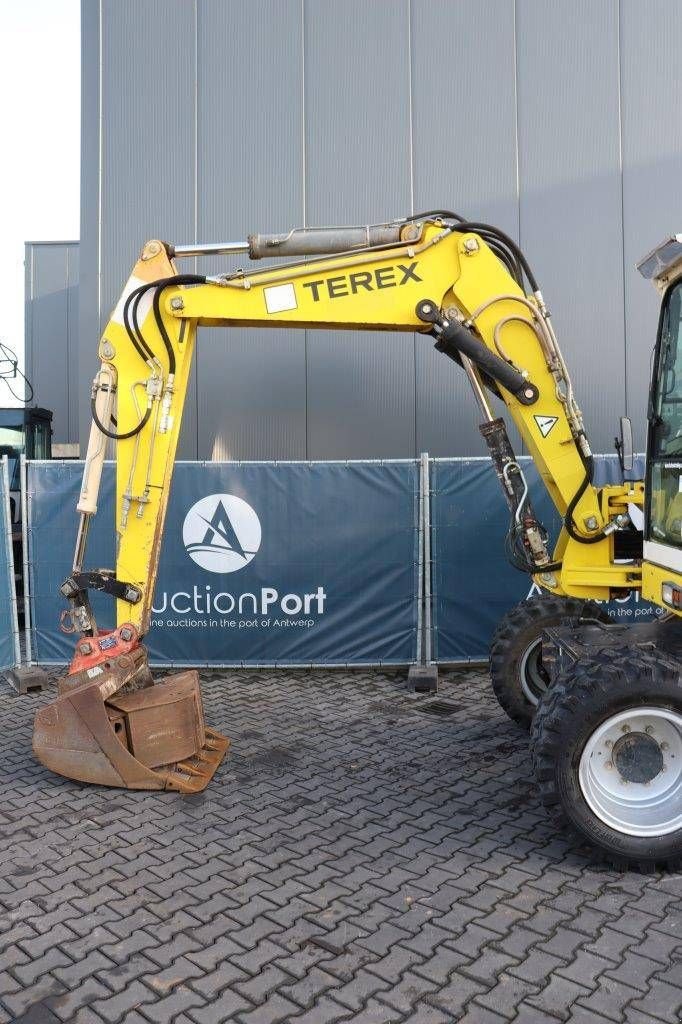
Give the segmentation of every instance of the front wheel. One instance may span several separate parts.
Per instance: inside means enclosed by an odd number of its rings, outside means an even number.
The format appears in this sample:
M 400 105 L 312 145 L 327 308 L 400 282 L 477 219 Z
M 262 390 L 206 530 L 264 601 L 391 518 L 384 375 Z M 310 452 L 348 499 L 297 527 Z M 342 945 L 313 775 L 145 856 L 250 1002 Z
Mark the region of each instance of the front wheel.
M 679 670 L 636 648 L 617 651 L 599 651 L 582 659 L 560 675 L 540 705 L 531 729 L 531 752 L 542 801 L 613 865 L 649 871 L 662 867 L 677 871 L 682 865 L 682 686 Z
M 530 725 L 538 705 L 550 683 L 549 676 L 542 663 L 542 636 L 545 629 L 586 619 L 608 622 L 609 617 L 606 611 L 593 601 L 549 595 L 529 599 L 520 603 L 510 610 L 500 622 L 493 637 L 490 658 L 490 671 L 493 690 L 502 708 L 513 721 L 527 729 Z

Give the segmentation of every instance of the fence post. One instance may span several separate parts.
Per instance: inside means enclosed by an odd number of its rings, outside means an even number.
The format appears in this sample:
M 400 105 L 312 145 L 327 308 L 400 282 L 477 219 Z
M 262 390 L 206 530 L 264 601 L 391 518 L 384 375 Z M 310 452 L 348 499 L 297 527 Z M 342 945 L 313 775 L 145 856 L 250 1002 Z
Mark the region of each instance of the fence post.
M 7 677 L 10 683 L 19 694 L 38 693 L 47 686 L 48 678 L 44 670 L 32 664 L 29 564 L 28 555 L 28 500 L 26 466 L 26 457 L 22 454 L 20 458 L 20 496 L 22 531 L 22 564 L 24 599 L 24 633 L 27 664 L 20 664 L 21 658 L 18 659 L 17 666 Z M 13 591 L 15 610 L 16 608 L 16 591 Z M 19 640 L 17 619 L 17 644 Z
M 32 665 L 32 639 L 31 635 L 32 625 L 30 603 L 29 553 L 28 548 L 28 527 L 29 507 L 27 481 L 27 467 L 26 458 L 23 453 L 20 457 L 20 492 L 22 535 L 22 563 L 23 585 L 24 620 L 25 645 L 26 649 L 26 661 L 28 665 Z
M 13 550 L 12 523 L 10 499 L 10 488 L 8 455 L 4 454 L 2 458 L 2 488 L 6 529 L 5 534 L 6 554 L 8 569 L 10 576 L 10 594 L 11 624 L 13 637 L 14 657 L 14 667 L 19 666 L 21 659 L 16 592 L 16 586 Z
M 425 663 L 427 667 L 433 666 L 432 655 L 432 613 L 431 590 L 432 577 L 431 568 L 431 511 L 430 461 L 427 452 L 421 455 L 424 468 L 424 617 L 425 625 Z M 436 670 L 436 688 L 437 686 L 437 668 Z
M 418 519 L 418 557 L 416 594 L 417 608 L 417 630 L 416 663 L 421 665 L 423 652 L 423 623 L 424 601 L 424 505 L 424 476 L 423 463 L 420 458 L 419 465 Z
M 419 522 L 420 536 L 419 540 L 420 560 L 419 602 L 417 658 L 419 663 L 411 666 L 408 672 L 408 686 L 419 692 L 438 691 L 438 667 L 433 663 L 432 656 L 431 576 L 430 499 L 430 462 L 428 453 L 422 453 L 420 457 L 420 507 Z

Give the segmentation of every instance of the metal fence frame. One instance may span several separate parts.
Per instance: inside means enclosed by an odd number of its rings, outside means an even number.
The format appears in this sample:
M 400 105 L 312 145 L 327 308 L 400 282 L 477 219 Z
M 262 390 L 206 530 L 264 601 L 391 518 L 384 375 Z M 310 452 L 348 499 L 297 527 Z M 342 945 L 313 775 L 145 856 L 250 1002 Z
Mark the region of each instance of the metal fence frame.
M 29 558 L 28 554 L 29 548 L 28 540 L 29 532 L 28 524 L 29 518 L 29 498 L 27 484 L 27 461 L 25 455 L 20 454 L 20 487 L 22 538 L 22 563 L 23 585 L 24 627 L 26 662 L 30 665 L 34 664 L 32 658 L 32 613 L 31 600 L 32 578 L 30 574 Z
M 407 662 L 378 661 L 368 662 L 304 662 L 300 663 L 276 662 L 262 664 L 250 662 L 205 663 L 197 661 L 195 667 L 215 670 L 244 668 L 259 670 L 276 668 L 297 669 L 327 669 L 398 668 L 420 663 L 424 649 L 423 624 L 426 613 L 430 622 L 430 605 L 421 603 L 425 595 L 424 524 L 421 511 L 428 505 L 428 456 L 425 452 L 419 459 L 262 460 L 213 461 L 209 460 L 177 460 L 175 465 L 221 466 L 342 465 L 404 465 L 419 466 L 418 486 L 414 495 L 415 505 L 414 524 L 418 534 L 414 600 L 417 609 L 415 661 Z M 69 465 L 78 460 L 59 459 L 47 460 L 28 460 L 21 456 L 21 467 L 23 548 L 26 649 L 26 660 L 29 665 L 39 664 L 34 660 L 33 567 L 29 552 L 32 504 L 28 490 L 28 465 Z M 170 661 L 155 662 L 154 666 L 160 668 L 187 668 L 187 664 L 181 664 Z M 41 660 L 40 665 L 48 667 L 62 665 L 61 661 Z M 111 460 L 107 460 L 104 465 L 112 465 Z M 430 583 L 427 589 L 430 603 Z
M 4 539 L 8 568 L 10 575 L 10 613 L 13 639 L 14 655 L 14 665 L 5 666 L 10 669 L 17 667 L 21 662 L 20 634 L 18 620 L 18 611 L 16 593 L 12 530 L 12 523 L 10 499 L 10 488 L 8 455 L 4 454 L 1 459 L 0 470 L 1 487 L 4 507 L 6 528 L 4 532 Z
M 438 631 L 438 623 L 435 619 L 435 603 L 437 595 L 432 586 L 432 576 L 435 563 L 431 560 L 431 552 L 432 530 L 429 511 L 428 525 L 425 535 L 425 545 L 428 550 L 428 558 L 425 558 L 425 585 L 429 593 L 429 608 L 433 614 L 429 616 L 428 625 L 425 629 L 425 644 L 430 660 L 433 647 L 433 634 Z M 430 468 L 435 464 L 490 463 L 489 455 L 476 456 L 436 457 L 429 459 L 427 501 L 430 510 L 432 493 Z M 461 657 L 456 659 L 435 657 L 426 664 L 435 664 L 439 666 L 457 666 L 483 664 L 487 661 L 475 657 Z M 520 465 L 535 465 L 531 456 L 526 454 L 518 457 Z M 614 453 L 596 453 L 594 459 L 615 458 Z M 634 453 L 634 459 L 646 460 L 646 453 Z
M 433 586 L 432 528 L 431 514 L 432 492 L 432 467 L 437 463 L 489 463 L 488 456 L 432 458 L 425 452 L 417 459 L 283 460 L 238 460 L 231 462 L 180 460 L 177 464 L 208 466 L 348 465 L 387 465 L 400 464 L 419 465 L 418 488 L 416 494 L 415 526 L 418 532 L 415 591 L 414 599 L 416 603 L 416 657 L 414 662 L 335 662 L 267 663 L 263 664 L 236 662 L 214 663 L 197 663 L 197 667 L 218 669 L 239 668 L 346 668 L 399 667 L 405 664 L 438 665 L 460 665 L 472 663 L 472 658 L 446 659 L 434 658 L 434 632 L 439 629 L 434 612 L 435 592 Z M 26 659 L 29 664 L 34 664 L 33 566 L 29 555 L 32 507 L 31 496 L 28 492 L 28 462 L 22 455 L 20 477 L 21 481 L 24 590 L 24 606 L 26 630 Z M 159 667 L 182 667 L 173 662 L 158 662 Z M 72 460 L 50 460 L 50 464 L 69 464 Z M 531 463 L 531 456 L 521 456 L 519 461 Z M 31 465 L 38 465 L 49 460 L 31 460 Z M 56 665 L 60 662 L 42 661 L 43 665 Z

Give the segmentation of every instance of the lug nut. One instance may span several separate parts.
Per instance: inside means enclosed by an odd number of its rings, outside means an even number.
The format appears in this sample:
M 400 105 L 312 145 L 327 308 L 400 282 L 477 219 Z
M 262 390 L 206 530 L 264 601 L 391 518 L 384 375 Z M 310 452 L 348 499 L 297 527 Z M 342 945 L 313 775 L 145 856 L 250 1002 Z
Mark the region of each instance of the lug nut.
M 623 733 L 627 733 L 632 730 L 630 730 L 630 726 L 626 724 L 625 724 L 620 728 Z
M 606 761 L 604 767 L 608 770 L 612 770 L 613 768 L 613 763 L 610 761 Z
M 652 725 L 647 725 L 645 729 L 645 733 L 649 735 L 652 735 L 654 730 Z

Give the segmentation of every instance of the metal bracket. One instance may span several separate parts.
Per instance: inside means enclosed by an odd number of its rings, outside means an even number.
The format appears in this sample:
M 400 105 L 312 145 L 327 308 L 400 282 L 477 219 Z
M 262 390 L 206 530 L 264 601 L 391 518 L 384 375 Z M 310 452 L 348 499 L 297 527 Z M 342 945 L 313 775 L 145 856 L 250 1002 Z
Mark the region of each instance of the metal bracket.
M 74 572 L 60 585 L 60 592 L 66 599 L 73 600 L 90 589 L 105 593 L 132 604 L 138 603 L 142 597 L 142 591 L 133 584 L 118 580 L 111 570 L 94 570 L 92 571 Z

